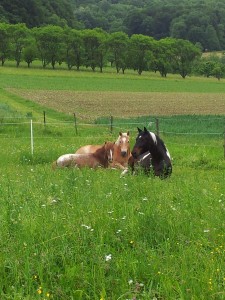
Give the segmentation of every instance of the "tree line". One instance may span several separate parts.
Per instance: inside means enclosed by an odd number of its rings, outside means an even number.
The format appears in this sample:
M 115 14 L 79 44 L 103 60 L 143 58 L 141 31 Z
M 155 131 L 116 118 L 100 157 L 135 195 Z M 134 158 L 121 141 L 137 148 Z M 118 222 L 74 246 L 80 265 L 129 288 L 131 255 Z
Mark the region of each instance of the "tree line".
M 158 40 L 151 37 L 140 34 L 134 34 L 129 37 L 126 33 L 120 32 L 108 33 L 101 29 L 90 29 L 78 30 L 68 27 L 63 27 L 52 25 L 37 27 L 30 29 L 24 24 L 14 24 L 0 23 L 0 57 L 2 67 L 6 60 L 15 60 L 16 66 L 19 67 L 21 61 L 25 61 L 29 68 L 34 60 L 39 60 L 43 68 L 46 68 L 49 64 L 54 70 L 57 64 L 65 63 L 70 71 L 73 68 L 79 71 L 81 67 L 91 68 L 93 72 L 99 69 L 101 73 L 105 67 L 110 65 L 115 68 L 117 73 L 122 72 L 124 74 L 126 69 L 132 69 L 137 71 L 140 76 L 143 71 L 158 71 L 162 77 L 166 77 L 168 73 L 175 73 L 179 74 L 184 78 L 195 70 L 197 65 L 201 66 L 201 74 L 204 74 L 203 62 L 199 63 L 201 55 L 200 49 L 187 40 L 171 38 L 165 38 Z M 212 76 L 215 72 L 216 67 L 223 77 L 224 70 L 223 65 L 218 63 L 215 59 L 211 67 L 211 73 L 207 76 Z
M 5 22 L 10 24 L 25 23 L 28 28 L 38 27 L 49 24 L 63 27 L 67 25 L 72 28 L 80 30 L 87 29 L 100 28 L 109 33 L 121 31 L 129 35 L 140 34 L 150 36 L 157 40 L 168 37 L 188 40 L 201 47 L 203 51 L 221 50 L 225 49 L 225 1 L 221 0 L 28 0 L 1 0 L 0 7 L 0 22 Z

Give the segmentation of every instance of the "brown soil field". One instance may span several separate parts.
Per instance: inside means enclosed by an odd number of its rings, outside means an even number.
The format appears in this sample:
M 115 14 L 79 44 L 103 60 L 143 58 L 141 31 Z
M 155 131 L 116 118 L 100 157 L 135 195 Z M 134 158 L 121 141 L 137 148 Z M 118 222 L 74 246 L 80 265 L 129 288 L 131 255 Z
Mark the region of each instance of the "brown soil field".
M 58 111 L 70 114 L 76 113 L 77 116 L 82 119 L 95 119 L 96 117 L 113 115 L 111 116 L 125 118 L 150 115 L 160 116 L 165 115 L 177 115 L 186 114 L 191 115 L 195 114 L 210 115 L 225 115 L 225 94 L 187 93 L 161 93 L 157 92 L 151 93 L 143 92 L 87 92 L 65 91 L 30 90 L 29 90 L 10 89 L 10 92 L 17 95 Z

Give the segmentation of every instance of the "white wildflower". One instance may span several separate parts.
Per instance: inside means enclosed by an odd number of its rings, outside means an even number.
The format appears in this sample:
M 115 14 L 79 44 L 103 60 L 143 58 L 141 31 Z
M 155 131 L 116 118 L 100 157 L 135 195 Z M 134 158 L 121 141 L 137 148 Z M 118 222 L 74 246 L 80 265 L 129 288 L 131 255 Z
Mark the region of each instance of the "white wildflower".
M 109 255 L 105 255 L 105 260 L 106 262 L 111 260 L 112 258 L 112 254 L 107 254 Z

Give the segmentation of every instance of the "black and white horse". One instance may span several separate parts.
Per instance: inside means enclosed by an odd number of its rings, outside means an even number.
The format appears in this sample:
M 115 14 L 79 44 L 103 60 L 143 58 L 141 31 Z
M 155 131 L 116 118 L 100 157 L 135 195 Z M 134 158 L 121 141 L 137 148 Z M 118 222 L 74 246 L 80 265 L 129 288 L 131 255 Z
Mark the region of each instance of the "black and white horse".
M 149 171 L 152 167 L 154 175 L 163 178 L 170 176 L 172 172 L 172 167 L 171 158 L 169 152 L 164 143 L 157 135 L 149 131 L 144 126 L 144 130 L 138 129 L 138 133 L 135 144 L 131 153 L 133 158 L 134 165 L 136 160 L 137 162 L 141 156 L 146 153 L 150 153 L 150 160 L 147 155 L 147 162 L 143 160 L 142 165 L 143 163 L 146 169 L 146 164 L 150 163 L 149 164 Z
M 139 173 L 139 171 L 141 171 L 145 173 L 147 175 L 149 175 L 152 170 L 152 157 L 150 152 L 148 151 L 140 155 L 136 158 L 133 157 L 133 155 L 131 155 L 128 161 L 128 164 L 131 169 L 133 174 Z

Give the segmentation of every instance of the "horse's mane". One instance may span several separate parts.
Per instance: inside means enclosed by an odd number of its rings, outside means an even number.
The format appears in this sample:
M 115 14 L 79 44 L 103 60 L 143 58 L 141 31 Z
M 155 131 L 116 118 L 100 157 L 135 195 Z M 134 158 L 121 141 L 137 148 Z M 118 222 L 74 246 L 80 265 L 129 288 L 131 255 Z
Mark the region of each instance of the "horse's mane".
M 125 133 L 120 133 L 119 137 L 118 138 L 115 143 L 117 145 L 119 145 L 119 140 L 120 142 L 121 137 L 126 137 L 130 134 L 123 132 Z
M 164 142 L 163 141 L 160 137 L 156 135 L 157 138 L 157 142 L 160 142 L 161 145 L 166 152 L 167 150 L 167 149 Z

